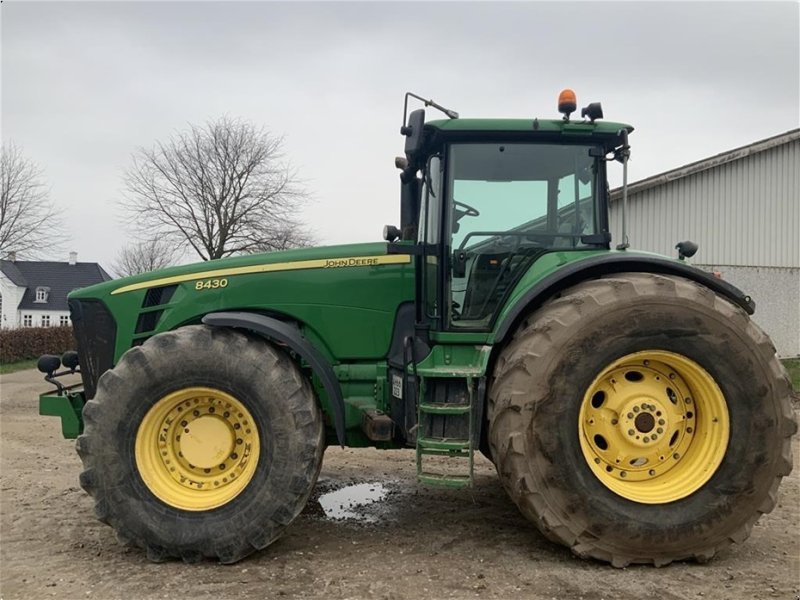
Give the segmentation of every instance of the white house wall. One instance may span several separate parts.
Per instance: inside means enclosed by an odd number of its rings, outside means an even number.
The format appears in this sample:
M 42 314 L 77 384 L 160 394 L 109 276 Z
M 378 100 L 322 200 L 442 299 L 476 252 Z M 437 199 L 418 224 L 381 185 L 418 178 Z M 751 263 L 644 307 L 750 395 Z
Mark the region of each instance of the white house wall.
M 32 315 L 32 327 L 42 327 L 42 316 L 47 315 L 50 317 L 50 322 L 49 326 L 56 326 L 60 325 L 60 317 L 63 316 L 69 317 L 69 311 L 41 310 L 26 309 L 18 311 L 20 326 L 23 326 L 25 315 Z M 67 324 L 71 324 L 69 321 Z
M 0 294 L 2 294 L 2 313 L 0 316 L 0 326 L 4 328 L 12 328 L 20 326 L 19 315 L 17 308 L 22 299 L 25 289 L 17 286 L 6 276 L 0 273 Z

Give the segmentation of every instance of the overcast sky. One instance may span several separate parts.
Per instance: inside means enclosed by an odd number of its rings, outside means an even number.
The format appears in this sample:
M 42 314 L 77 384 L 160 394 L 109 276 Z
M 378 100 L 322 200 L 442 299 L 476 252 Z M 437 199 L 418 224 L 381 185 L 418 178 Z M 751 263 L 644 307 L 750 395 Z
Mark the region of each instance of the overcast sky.
M 413 90 L 469 117 L 555 117 L 558 92 L 566 86 L 576 90 L 579 106 L 601 100 L 607 119 L 633 123 L 631 181 L 798 127 L 800 120 L 800 6 L 797 2 L 673 3 L 559 3 L 207 2 L 28 2 L 9 0 L 2 2 L 2 139 L 15 141 L 44 171 L 54 201 L 63 211 L 57 236 L 69 236 L 63 251 L 78 250 L 80 259 L 110 266 L 119 248 L 132 239 L 120 221 L 121 177 L 135 150 L 186 126 L 225 114 L 248 119 L 286 137 L 286 152 L 315 197 L 304 214 L 322 244 L 379 240 L 384 223 L 397 223 L 399 187 L 393 157 L 403 152 L 400 125 L 404 92 Z

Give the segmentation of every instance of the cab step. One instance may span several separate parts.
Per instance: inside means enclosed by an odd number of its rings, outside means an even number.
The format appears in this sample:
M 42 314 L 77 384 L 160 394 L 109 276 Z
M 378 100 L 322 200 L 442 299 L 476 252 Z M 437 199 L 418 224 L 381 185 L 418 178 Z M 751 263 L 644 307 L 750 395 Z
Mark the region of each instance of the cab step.
M 475 401 L 475 386 L 481 381 L 465 376 L 460 382 L 453 378 L 422 377 L 420 381 L 420 401 L 418 405 L 418 433 L 416 439 L 417 480 L 425 485 L 455 488 L 471 487 L 473 483 L 474 453 L 477 444 L 476 425 L 481 416 Z
M 463 415 L 468 414 L 471 410 L 471 406 L 468 404 L 433 403 L 432 403 L 420 403 L 419 408 L 420 412 L 429 414 L 450 415 Z
M 453 488 L 461 488 L 470 487 L 472 484 L 472 477 L 469 475 L 452 475 L 429 473 L 423 472 L 418 474 L 418 481 L 426 485 Z
M 470 440 L 445 438 L 440 438 L 418 437 L 417 442 L 418 448 L 426 450 L 429 449 L 436 450 L 457 451 L 462 450 L 469 451 L 471 447 Z

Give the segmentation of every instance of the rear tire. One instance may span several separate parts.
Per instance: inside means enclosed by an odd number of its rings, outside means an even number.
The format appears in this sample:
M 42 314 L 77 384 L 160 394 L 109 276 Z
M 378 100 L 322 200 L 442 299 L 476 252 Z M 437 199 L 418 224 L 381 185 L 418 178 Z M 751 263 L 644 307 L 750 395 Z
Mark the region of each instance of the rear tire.
M 100 378 L 96 396 L 84 406 L 85 430 L 76 443 L 85 468 L 80 480 L 84 489 L 94 497 L 97 516 L 116 530 L 119 540 L 145 549 L 153 562 L 178 557 L 190 563 L 208 556 L 229 564 L 271 544 L 304 508 L 319 473 L 324 445 L 322 418 L 311 385 L 288 356 L 264 340 L 227 329 L 193 326 L 157 335 L 126 353 L 115 367 Z
M 790 404 L 790 384 L 768 337 L 739 308 L 700 285 L 677 277 L 629 272 L 585 282 L 563 292 L 524 320 L 497 360 L 489 394 L 490 445 L 499 476 L 510 497 L 549 539 L 570 547 L 577 556 L 597 558 L 619 567 L 632 563 L 667 564 L 674 560 L 693 558 L 703 562 L 733 542 L 744 542 L 756 520 L 775 506 L 780 479 L 792 470 L 790 439 L 796 428 Z M 633 425 L 640 410 L 660 420 L 662 410 L 675 413 L 662 439 L 643 441 L 659 424 L 648 417 Z M 636 457 L 629 449 L 670 443 L 663 438 L 673 431 L 673 449 L 684 443 L 676 458 L 662 450 Z M 685 385 L 677 398 L 670 398 L 665 381 L 673 372 Z M 628 369 L 638 370 L 629 382 L 611 383 Z M 625 402 L 637 402 L 637 413 L 617 414 Z M 601 420 L 603 435 L 591 437 Z

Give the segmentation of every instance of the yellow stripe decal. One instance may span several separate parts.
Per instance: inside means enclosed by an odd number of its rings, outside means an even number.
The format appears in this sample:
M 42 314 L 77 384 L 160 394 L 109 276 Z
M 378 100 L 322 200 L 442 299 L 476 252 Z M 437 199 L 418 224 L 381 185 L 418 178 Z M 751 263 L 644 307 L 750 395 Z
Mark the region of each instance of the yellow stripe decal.
M 156 279 L 124 286 L 113 291 L 112 295 L 120 294 L 131 291 L 202 279 L 226 277 L 230 276 L 270 272 L 308 269 L 354 267 L 385 265 L 390 264 L 407 264 L 411 262 L 411 255 L 382 255 L 380 256 L 363 256 L 319 259 L 255 265 L 241 267 L 225 268 Z

